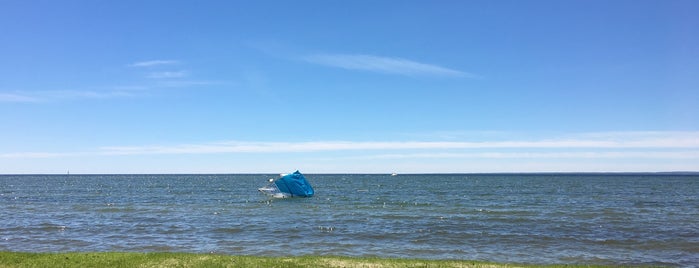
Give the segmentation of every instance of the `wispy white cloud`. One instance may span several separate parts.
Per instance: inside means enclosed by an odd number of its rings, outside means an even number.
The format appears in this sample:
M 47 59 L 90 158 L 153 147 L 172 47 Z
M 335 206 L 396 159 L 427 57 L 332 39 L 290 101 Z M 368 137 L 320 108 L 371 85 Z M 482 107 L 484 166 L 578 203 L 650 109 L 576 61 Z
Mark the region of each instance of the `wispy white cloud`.
M 158 79 L 166 79 L 179 78 L 183 78 L 188 76 L 188 72 L 186 71 L 162 71 L 160 72 L 152 72 L 146 75 L 147 78 Z
M 422 159 L 464 158 L 491 159 L 588 159 L 620 159 L 624 158 L 643 159 L 699 159 L 699 150 L 692 150 L 690 151 L 607 151 L 597 152 L 593 151 L 573 152 L 503 152 L 489 151 L 483 152 L 461 153 L 402 153 L 386 154 L 364 155 L 354 158 L 371 159 L 409 159 L 413 158 Z
M 171 88 L 183 88 L 228 83 L 224 81 L 196 80 L 186 79 L 190 76 L 190 72 L 186 70 L 168 70 L 174 65 L 181 64 L 181 62 L 176 60 L 154 60 L 137 62 L 127 65 L 133 67 L 149 67 L 141 70 L 141 77 L 149 79 L 142 79 L 141 84 L 104 86 L 89 86 L 84 89 L 66 89 L 44 90 L 23 90 L 8 92 L 0 92 L 0 103 L 42 103 L 63 101 L 82 100 L 106 99 L 147 96 L 164 89 Z
M 305 61 L 316 64 L 352 70 L 357 70 L 393 74 L 412 76 L 435 76 L 458 77 L 465 77 L 474 78 L 478 75 L 462 71 L 431 64 L 422 63 L 406 59 L 401 58 L 383 57 L 370 55 L 356 54 L 317 54 L 304 57 Z
M 43 101 L 39 98 L 23 93 L 0 93 L 0 102 L 8 102 L 23 103 L 38 102 Z
M 116 89 L 112 90 L 62 90 L 40 91 L 25 91 L 17 93 L 8 94 L 0 93 L 0 102 L 13 102 L 32 103 L 49 102 L 67 100 L 94 99 L 101 99 L 116 98 L 131 97 L 135 95 L 133 91 Z
M 20 152 L 18 153 L 0 153 L 0 158 L 18 159 L 27 158 L 57 158 L 75 156 L 82 155 L 86 153 L 64 153 L 42 152 Z
M 153 86 L 156 88 L 182 88 L 193 87 L 213 85 L 225 85 L 231 83 L 226 81 L 204 80 L 186 80 L 188 79 L 180 80 L 173 80 L 166 79 L 157 81 Z
M 56 91 L 47 91 L 41 92 L 41 95 L 51 99 L 66 99 L 70 100 L 75 99 L 105 99 L 119 97 L 131 97 L 135 95 L 132 91 L 118 90 L 97 91 L 85 90 L 58 90 Z
M 16 91 L 12 93 L 0 93 L 0 103 L 43 103 L 65 101 L 106 99 L 129 98 L 146 96 L 160 89 L 175 88 L 183 88 L 200 86 L 225 84 L 227 82 L 221 81 L 187 80 L 176 79 L 156 79 L 148 83 L 142 85 L 122 86 L 105 87 L 86 90 L 52 90 L 30 91 Z
M 626 139 L 621 139 L 622 134 L 614 134 L 618 139 L 610 139 L 602 137 L 583 139 L 555 139 L 528 141 L 489 141 L 477 142 L 455 141 L 322 141 L 300 142 L 256 142 L 234 141 L 198 144 L 186 144 L 167 146 L 114 146 L 100 148 L 103 153 L 110 154 L 194 154 L 217 153 L 253 153 L 298 152 L 344 151 L 377 150 L 391 151 L 398 150 L 436 150 L 491 149 L 552 149 L 557 150 L 576 149 L 622 149 L 627 150 L 650 149 L 659 150 L 699 148 L 699 132 L 655 132 L 645 135 L 634 132 L 628 135 Z
M 609 132 L 596 132 L 582 133 L 570 135 L 572 137 L 576 137 L 582 139 L 591 139 L 614 140 L 618 141 L 639 140 L 656 140 L 660 139 L 667 140 L 668 138 L 677 139 L 696 139 L 699 132 L 697 131 L 611 131 Z
M 666 160 L 681 159 L 699 159 L 699 131 L 676 132 L 615 132 L 571 135 L 586 138 L 570 139 L 557 139 L 522 141 L 518 140 L 504 141 L 485 141 L 481 142 L 453 141 L 329 141 L 283 142 L 230 141 L 190 144 L 118 146 L 107 146 L 96 148 L 90 152 L 46 152 L 8 153 L 0 154 L 0 158 L 40 158 L 69 156 L 156 155 L 219 154 L 231 153 L 236 154 L 259 154 L 300 153 L 316 155 L 327 152 L 339 158 L 356 157 L 364 159 L 406 159 L 410 158 L 429 159 L 456 158 L 501 159 L 658 159 Z
M 135 62 L 131 64 L 129 64 L 129 66 L 134 67 L 149 67 L 167 65 L 175 65 L 180 63 L 180 61 L 174 60 L 150 60 L 148 61 L 143 61 Z

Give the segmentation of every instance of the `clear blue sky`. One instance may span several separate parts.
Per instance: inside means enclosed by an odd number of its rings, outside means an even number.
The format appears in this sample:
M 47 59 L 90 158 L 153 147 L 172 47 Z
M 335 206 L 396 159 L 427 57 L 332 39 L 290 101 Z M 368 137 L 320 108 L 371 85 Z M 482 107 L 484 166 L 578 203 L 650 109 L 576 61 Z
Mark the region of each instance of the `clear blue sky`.
M 58 1 L 0 0 L 0 173 L 172 173 L 307 172 L 521 172 L 538 171 L 652 171 L 699 170 L 699 15 L 699 1 L 166 1 Z

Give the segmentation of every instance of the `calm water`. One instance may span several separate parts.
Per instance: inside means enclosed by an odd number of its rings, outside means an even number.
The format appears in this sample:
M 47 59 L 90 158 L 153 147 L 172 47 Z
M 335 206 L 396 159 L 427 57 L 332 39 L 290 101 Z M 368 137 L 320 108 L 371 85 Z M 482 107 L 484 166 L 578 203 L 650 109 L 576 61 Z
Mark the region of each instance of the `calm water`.
M 278 256 L 293 255 L 332 255 L 484 260 L 500 262 L 620 264 L 654 264 L 684 266 L 699 266 L 699 176 L 679 175 L 604 175 L 600 174 L 492 175 L 337 175 L 305 174 L 317 192 L 314 198 L 270 200 L 256 191 L 273 175 L 107 175 L 0 176 L 0 251 L 58 252 L 71 251 L 150 251 L 213 252 L 225 254 Z

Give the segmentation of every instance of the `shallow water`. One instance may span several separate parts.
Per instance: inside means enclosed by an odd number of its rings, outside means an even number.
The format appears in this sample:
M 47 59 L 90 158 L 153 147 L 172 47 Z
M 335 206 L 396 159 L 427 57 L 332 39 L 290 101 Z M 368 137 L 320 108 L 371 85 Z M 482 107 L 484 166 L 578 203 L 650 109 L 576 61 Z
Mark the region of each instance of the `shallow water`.
M 294 255 L 329 255 L 399 257 L 438 259 L 461 259 L 527 263 L 650 264 L 689 266 L 699 265 L 699 176 L 643 174 L 494 174 L 398 175 L 341 175 L 305 174 L 317 192 L 313 198 L 270 200 L 256 191 L 273 175 L 50 175 L 0 176 L 0 251 L 58 252 L 71 251 L 148 251 L 215 252 L 224 254 L 277 256 Z

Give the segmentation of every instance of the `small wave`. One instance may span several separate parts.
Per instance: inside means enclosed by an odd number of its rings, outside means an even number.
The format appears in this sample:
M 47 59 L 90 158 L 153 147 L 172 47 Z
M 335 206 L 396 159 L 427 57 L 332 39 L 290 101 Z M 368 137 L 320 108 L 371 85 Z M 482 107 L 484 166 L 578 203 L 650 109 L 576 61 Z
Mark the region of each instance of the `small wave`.
M 217 228 L 213 229 L 213 232 L 216 233 L 231 234 L 235 234 L 243 232 L 243 229 L 241 228 L 237 228 L 229 227 L 227 228 Z

